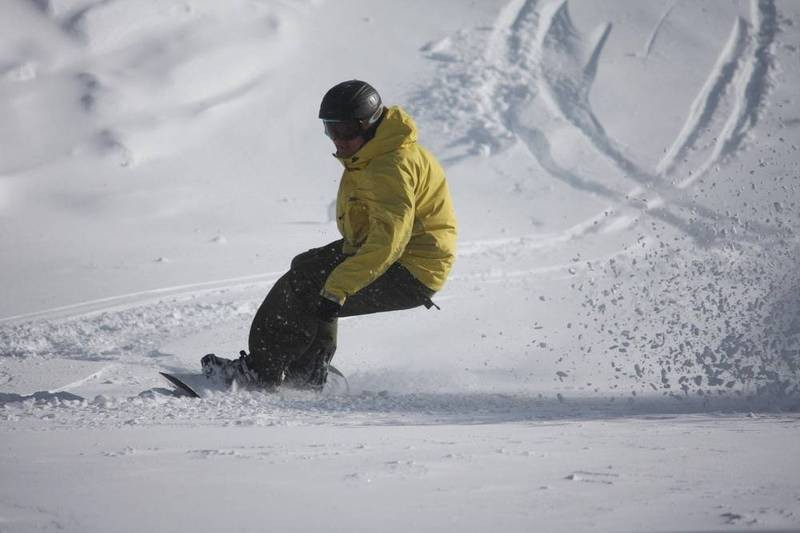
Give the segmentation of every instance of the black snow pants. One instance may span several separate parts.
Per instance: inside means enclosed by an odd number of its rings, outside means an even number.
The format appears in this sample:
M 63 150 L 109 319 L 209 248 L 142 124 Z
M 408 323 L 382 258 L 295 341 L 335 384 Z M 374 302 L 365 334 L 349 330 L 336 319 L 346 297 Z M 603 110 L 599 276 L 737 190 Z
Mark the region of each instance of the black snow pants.
M 312 249 L 295 257 L 288 272 L 275 283 L 254 317 L 250 330 L 248 366 L 256 371 L 263 386 L 273 388 L 284 382 L 288 385 L 302 388 L 321 389 L 327 378 L 327 366 L 335 354 L 337 338 L 337 319 L 330 323 L 316 319 L 315 312 L 322 289 L 330 273 L 348 257 L 341 252 L 343 241 L 339 240 L 319 248 Z M 430 299 L 434 292 L 419 281 L 402 265 L 395 263 L 379 278 L 347 299 L 340 313 L 343 317 L 415 308 L 423 305 L 429 308 L 434 305 Z

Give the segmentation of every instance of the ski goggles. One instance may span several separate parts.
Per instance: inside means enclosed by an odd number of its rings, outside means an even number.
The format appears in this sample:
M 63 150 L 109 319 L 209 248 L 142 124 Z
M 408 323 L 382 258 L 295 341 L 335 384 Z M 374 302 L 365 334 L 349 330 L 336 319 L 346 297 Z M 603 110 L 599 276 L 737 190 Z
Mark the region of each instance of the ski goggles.
M 360 121 L 341 121 L 323 120 L 325 135 L 332 139 L 345 140 L 352 140 L 360 136 L 365 132 Z

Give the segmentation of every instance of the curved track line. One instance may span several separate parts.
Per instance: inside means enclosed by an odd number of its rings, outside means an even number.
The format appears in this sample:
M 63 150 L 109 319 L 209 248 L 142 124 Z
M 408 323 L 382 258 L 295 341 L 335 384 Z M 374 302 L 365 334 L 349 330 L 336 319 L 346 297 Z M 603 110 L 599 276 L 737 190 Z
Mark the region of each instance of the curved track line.
M 734 80 L 740 59 L 745 53 L 749 38 L 746 23 L 738 16 L 732 28 L 728 41 L 718 58 L 696 98 L 691 104 L 688 116 L 682 128 L 663 158 L 657 165 L 656 172 L 661 176 L 672 174 L 683 156 L 695 145 L 697 140 L 712 121 L 729 85 Z
M 3 318 L 0 319 L 0 324 L 32 319 L 47 318 L 60 315 L 65 312 L 69 316 L 73 316 L 70 312 L 75 311 L 74 316 L 132 306 L 146 302 L 157 297 L 176 296 L 228 289 L 254 282 L 269 283 L 273 282 L 284 272 L 271 272 L 269 273 L 238 277 L 219 280 L 174 286 L 135 292 L 109 297 L 91 300 Z
M 109 364 L 97 371 L 85 377 L 75 381 L 47 391 L 48 393 L 53 394 L 70 390 L 78 387 L 90 381 L 98 378 L 118 365 L 114 364 Z
M 487 272 L 479 272 L 464 274 L 458 274 L 451 276 L 451 282 L 460 282 L 474 280 L 479 280 L 490 283 L 496 283 L 516 279 L 522 279 L 556 273 L 563 274 L 556 279 L 571 278 L 580 272 L 591 271 L 594 265 L 605 263 L 622 258 L 640 257 L 646 254 L 653 246 L 653 239 L 645 238 L 638 242 L 635 247 L 625 247 L 616 251 L 600 256 L 591 258 L 582 258 L 580 262 L 571 261 L 562 263 L 516 270 L 504 270 L 494 269 Z
M 679 183 L 677 188 L 684 189 L 706 173 L 723 159 L 734 152 L 741 144 L 749 131 L 757 122 L 765 98 L 769 90 L 769 71 L 772 66 L 773 58 L 770 50 L 778 32 L 777 12 L 774 3 L 768 0 L 751 0 L 751 15 L 755 29 L 755 42 L 742 70 L 735 83 L 736 91 L 735 106 L 714 146 L 712 153 L 705 163 L 695 173 Z
M 459 244 L 458 256 L 467 256 L 476 255 L 484 252 L 507 247 L 523 247 L 530 250 L 536 250 L 556 246 L 568 241 L 579 238 L 593 231 L 612 209 L 610 206 L 604 213 L 587 219 L 559 232 L 544 234 L 530 234 L 507 238 L 466 241 Z
M 652 50 L 654 44 L 659 34 L 667 19 L 676 6 L 678 1 L 674 1 L 663 13 L 657 22 L 644 47 L 642 54 L 636 56 L 645 61 L 649 56 Z

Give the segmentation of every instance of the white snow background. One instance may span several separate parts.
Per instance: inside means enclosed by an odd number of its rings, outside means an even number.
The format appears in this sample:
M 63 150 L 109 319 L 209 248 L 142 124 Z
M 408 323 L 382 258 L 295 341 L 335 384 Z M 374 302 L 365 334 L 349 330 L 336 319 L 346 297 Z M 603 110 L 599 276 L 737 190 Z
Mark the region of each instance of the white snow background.
M 0 0 L 0 532 L 253 531 L 800 531 L 800 48 L 800 1 L 263 0 Z M 458 261 L 449 284 L 435 299 L 441 308 L 343 319 L 335 364 L 350 377 L 350 391 L 213 394 L 200 400 L 173 397 L 157 371 L 197 369 L 203 353 L 233 356 L 246 345 L 250 319 L 267 291 L 296 254 L 338 238 L 330 213 L 341 169 L 315 115 L 327 88 L 351 77 L 369 80 L 388 103 L 403 105 L 417 120 L 422 140 L 445 165 L 460 224 Z

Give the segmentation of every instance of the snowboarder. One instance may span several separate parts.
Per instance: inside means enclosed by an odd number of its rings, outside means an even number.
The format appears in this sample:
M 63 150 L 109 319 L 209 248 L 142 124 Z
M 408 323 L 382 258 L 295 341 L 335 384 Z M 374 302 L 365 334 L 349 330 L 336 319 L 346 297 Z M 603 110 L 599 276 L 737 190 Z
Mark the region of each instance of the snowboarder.
M 337 225 L 343 239 L 298 255 L 292 260 L 290 270 L 275 283 L 254 317 L 249 336 L 249 355 L 242 351 L 239 359 L 229 360 L 210 354 L 201 359 L 205 375 L 221 375 L 228 381 L 235 380 L 242 385 L 272 389 L 284 383 L 294 387 L 321 390 L 327 379 L 327 368 L 337 346 L 337 318 L 434 305 L 431 298 L 444 284 L 455 259 L 456 221 L 444 172 L 434 157 L 417 142 L 417 129 L 411 117 L 398 106 L 385 107 L 376 89 L 364 81 L 351 80 L 334 85 L 323 97 L 319 113 L 325 132 L 336 148 L 335 156 L 344 167 L 336 203 Z

